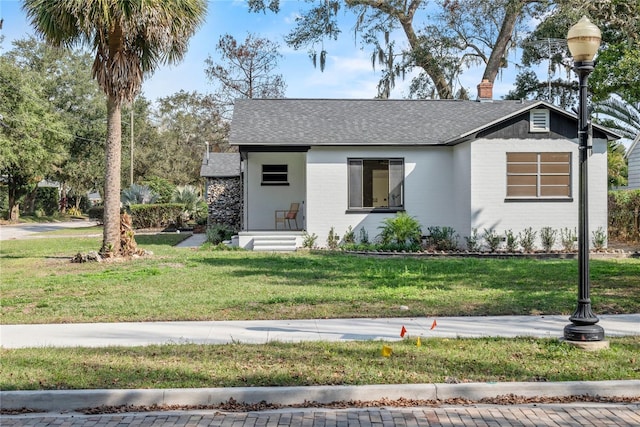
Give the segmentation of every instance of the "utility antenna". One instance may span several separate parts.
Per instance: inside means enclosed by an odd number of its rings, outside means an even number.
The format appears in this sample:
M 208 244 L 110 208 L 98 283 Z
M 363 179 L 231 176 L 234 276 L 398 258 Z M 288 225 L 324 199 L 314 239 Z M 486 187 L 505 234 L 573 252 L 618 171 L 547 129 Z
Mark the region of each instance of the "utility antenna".
M 552 76 L 555 72 L 555 67 L 552 62 L 553 56 L 558 53 L 566 51 L 567 43 L 566 39 L 554 38 L 548 38 L 544 39 L 535 40 L 524 43 L 527 45 L 546 50 L 548 58 L 548 67 L 547 72 L 548 76 L 547 80 L 548 92 L 548 101 L 552 103 L 551 80 Z

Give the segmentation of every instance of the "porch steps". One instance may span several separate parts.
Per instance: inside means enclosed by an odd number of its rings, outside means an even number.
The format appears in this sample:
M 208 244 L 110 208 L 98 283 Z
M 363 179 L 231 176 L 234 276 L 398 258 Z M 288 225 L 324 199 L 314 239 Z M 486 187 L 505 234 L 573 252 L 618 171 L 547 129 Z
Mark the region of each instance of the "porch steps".
M 296 251 L 296 235 L 257 235 L 253 237 L 253 251 L 266 251 L 270 252 L 277 251 Z

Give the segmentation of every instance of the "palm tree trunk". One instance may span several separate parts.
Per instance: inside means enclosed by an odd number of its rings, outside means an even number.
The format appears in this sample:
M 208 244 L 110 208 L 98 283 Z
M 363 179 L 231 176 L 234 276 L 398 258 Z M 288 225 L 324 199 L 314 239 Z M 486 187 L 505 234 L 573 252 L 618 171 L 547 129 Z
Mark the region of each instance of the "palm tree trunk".
M 112 96 L 108 96 L 107 105 L 107 139 L 105 148 L 106 170 L 104 192 L 104 219 L 103 242 L 100 253 L 111 256 L 119 256 L 120 252 L 120 209 L 121 169 L 121 104 L 115 100 Z

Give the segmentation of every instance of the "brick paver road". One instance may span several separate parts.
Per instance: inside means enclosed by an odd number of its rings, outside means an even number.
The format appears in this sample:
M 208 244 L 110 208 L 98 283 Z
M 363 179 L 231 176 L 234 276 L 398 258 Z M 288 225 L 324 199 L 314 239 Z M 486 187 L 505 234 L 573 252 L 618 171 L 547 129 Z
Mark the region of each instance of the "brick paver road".
M 0 425 L 8 427 L 46 427 L 50 426 L 61 427 L 71 426 L 88 427 L 177 427 L 222 426 L 236 427 L 257 426 L 347 427 L 366 426 L 458 426 L 462 427 L 477 426 L 577 426 L 616 426 L 635 427 L 640 426 L 640 404 L 578 404 L 559 405 L 486 405 L 407 408 L 331 409 L 294 409 L 258 412 L 181 411 L 93 415 L 67 414 L 30 414 L 11 416 L 4 415 L 0 417 Z

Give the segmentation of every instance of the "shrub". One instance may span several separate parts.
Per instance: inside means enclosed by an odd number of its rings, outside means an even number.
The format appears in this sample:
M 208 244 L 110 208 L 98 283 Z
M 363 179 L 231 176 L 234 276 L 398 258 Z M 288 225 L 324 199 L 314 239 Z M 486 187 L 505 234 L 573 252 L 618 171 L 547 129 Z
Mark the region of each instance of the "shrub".
M 172 197 L 172 203 L 178 203 L 184 205 L 184 214 L 187 219 L 195 218 L 198 210 L 198 203 L 202 201 L 202 197 L 200 196 L 199 191 L 196 187 L 189 185 L 176 188 Z
M 172 199 L 176 186 L 168 181 L 167 179 L 157 177 L 153 177 L 143 182 L 143 184 L 149 187 L 154 193 L 158 195 L 157 203 L 170 203 Z
M 607 240 L 607 235 L 603 228 L 602 227 L 598 227 L 598 229 L 592 232 L 592 244 L 595 250 L 601 250 L 606 246 Z
M 129 188 L 122 190 L 121 195 L 121 201 L 124 206 L 128 209 L 131 205 L 140 204 L 151 204 L 156 202 L 158 198 L 158 195 L 152 191 L 149 187 L 141 185 L 136 184 L 132 184 Z
M 456 249 L 459 236 L 456 233 L 454 228 L 445 226 L 443 227 L 435 226 L 427 227 L 427 232 L 428 234 L 426 240 L 427 247 L 437 250 L 448 251 Z
M 368 233 L 364 227 L 362 227 L 359 231 L 359 242 L 362 244 L 368 244 L 369 242 L 369 238 Z
M 609 220 L 609 235 L 621 241 L 635 241 L 640 240 L 640 190 L 618 190 L 609 192 L 608 202 Z
M 184 207 L 180 204 L 133 204 L 129 206 L 132 218 L 132 221 L 134 228 L 159 228 L 166 227 L 171 224 L 175 224 L 177 219 L 183 211 Z
M 334 232 L 336 231 L 332 225 L 328 234 L 326 242 L 327 243 L 327 247 L 331 250 L 333 250 L 337 249 L 340 238 L 340 236 Z
M 497 234 L 493 228 L 489 229 L 484 229 L 483 237 L 488 247 L 490 252 L 496 252 L 498 248 L 501 241 L 501 237 Z
M 392 217 L 383 219 L 383 225 L 378 228 L 381 228 L 380 238 L 382 245 L 395 244 L 406 249 L 420 245 L 422 233 L 420 224 L 416 219 L 410 216 L 405 212 L 401 212 Z
M 510 229 L 506 231 L 505 232 L 505 242 L 506 250 L 511 253 L 512 253 L 516 252 L 518 244 L 518 236 L 514 234 L 512 230 Z
M 557 231 L 550 227 L 543 227 L 540 232 L 540 237 L 542 246 L 545 252 L 550 252 L 554 245 L 556 240 Z
M 471 232 L 471 235 L 465 237 L 467 250 L 471 252 L 478 252 L 480 248 L 479 240 L 478 231 L 475 227 Z
M 100 224 L 104 223 L 103 222 L 104 214 L 104 206 L 94 206 L 90 208 L 89 208 L 87 212 L 88 217 L 91 219 L 95 220 Z
M 519 240 L 524 252 L 533 252 L 535 245 L 535 241 L 537 233 L 531 226 L 523 230 L 522 234 L 519 233 Z
M 352 226 L 349 226 L 343 237 L 343 243 L 346 244 L 351 244 L 355 243 L 355 233 L 352 228 Z
M 313 248 L 315 247 L 318 236 L 314 233 L 310 235 L 305 231 L 303 234 L 303 239 L 302 246 L 305 248 Z
M 208 228 L 206 233 L 207 235 L 207 242 L 211 243 L 214 245 L 218 245 L 227 240 L 230 240 L 235 233 L 233 229 L 226 225 L 222 224 L 215 224 Z
M 577 235 L 576 231 L 568 228 L 564 228 L 560 230 L 560 238 L 562 247 L 564 251 L 569 252 L 573 252 L 575 247 L 575 243 L 577 239 Z

